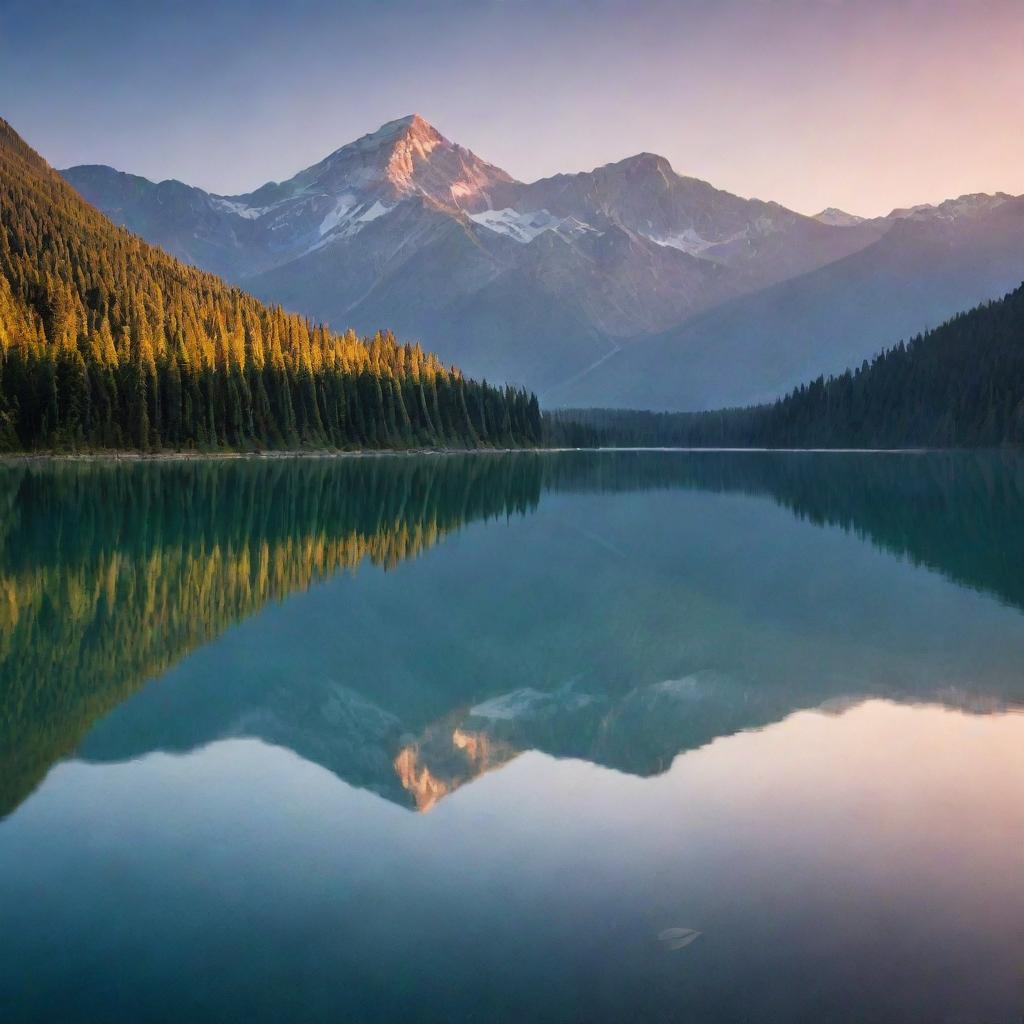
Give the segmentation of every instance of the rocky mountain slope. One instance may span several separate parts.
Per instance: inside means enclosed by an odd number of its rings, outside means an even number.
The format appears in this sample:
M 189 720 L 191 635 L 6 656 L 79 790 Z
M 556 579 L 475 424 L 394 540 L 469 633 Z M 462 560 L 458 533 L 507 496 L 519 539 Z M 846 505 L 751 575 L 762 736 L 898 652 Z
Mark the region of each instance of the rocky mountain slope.
M 1024 198 L 972 197 L 974 202 L 957 201 L 919 210 L 909 217 L 894 216 L 888 232 L 868 248 L 816 270 L 724 304 L 669 331 L 642 338 L 595 369 L 549 394 L 549 404 L 692 410 L 744 405 L 772 400 L 801 383 L 857 365 L 892 344 L 939 325 L 957 313 L 1007 293 L 1024 281 Z

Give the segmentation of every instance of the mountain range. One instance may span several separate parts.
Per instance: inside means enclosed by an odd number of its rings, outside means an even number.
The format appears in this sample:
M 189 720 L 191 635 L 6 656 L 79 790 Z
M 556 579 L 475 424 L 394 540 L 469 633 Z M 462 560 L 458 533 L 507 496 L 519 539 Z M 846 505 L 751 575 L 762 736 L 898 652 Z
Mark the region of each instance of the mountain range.
M 172 180 L 156 183 L 100 165 L 76 166 L 61 173 L 109 217 L 188 262 L 218 273 L 268 302 L 363 333 L 385 326 L 412 337 L 474 376 L 529 386 L 549 405 L 699 409 L 771 399 L 806 379 L 857 364 L 888 344 L 941 322 L 959 310 L 1004 293 L 1024 279 L 1024 197 L 978 194 L 865 219 L 830 208 L 811 218 L 772 202 L 742 198 L 676 172 L 664 158 L 647 152 L 586 172 L 523 183 L 444 136 L 418 115 L 410 115 L 346 145 L 283 183 L 268 183 L 248 194 L 220 196 Z

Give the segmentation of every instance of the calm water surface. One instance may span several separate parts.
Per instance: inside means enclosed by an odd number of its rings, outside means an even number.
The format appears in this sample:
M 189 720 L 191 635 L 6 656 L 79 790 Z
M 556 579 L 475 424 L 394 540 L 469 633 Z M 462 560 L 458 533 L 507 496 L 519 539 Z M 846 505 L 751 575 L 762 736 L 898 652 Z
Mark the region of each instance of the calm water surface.
M 1008 454 L 577 453 L 137 465 L 0 466 L 0 1021 L 18 1022 L 394 1021 L 1019 1022 L 1024 1006 L 1024 457 Z

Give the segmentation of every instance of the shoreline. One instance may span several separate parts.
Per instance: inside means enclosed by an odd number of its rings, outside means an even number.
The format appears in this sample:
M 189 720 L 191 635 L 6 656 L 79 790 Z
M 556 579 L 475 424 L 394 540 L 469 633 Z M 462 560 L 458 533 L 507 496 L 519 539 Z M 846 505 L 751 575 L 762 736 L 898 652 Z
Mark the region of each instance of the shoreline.
M 103 452 L 44 452 L 0 454 L 0 463 L 59 462 L 162 462 L 221 461 L 255 459 L 275 460 L 282 459 L 338 459 L 400 456 L 506 454 L 516 452 L 552 451 L 556 449 L 509 448 L 449 449 L 431 448 L 411 448 L 411 449 L 319 450 L 258 451 L 248 452 L 178 452 L 170 451 L 148 452 L 131 451 Z
M 515 454 L 604 453 L 675 453 L 698 454 L 704 453 L 849 454 L 912 455 L 945 452 L 1005 451 L 1005 448 L 775 448 L 753 447 L 608 446 L 596 447 L 434 448 L 338 450 L 282 450 L 239 452 L 228 451 L 212 452 L 181 451 L 31 452 L 0 454 L 0 465 L 52 462 L 113 463 L 182 462 L 248 460 L 335 459 L 441 456 L 478 456 Z

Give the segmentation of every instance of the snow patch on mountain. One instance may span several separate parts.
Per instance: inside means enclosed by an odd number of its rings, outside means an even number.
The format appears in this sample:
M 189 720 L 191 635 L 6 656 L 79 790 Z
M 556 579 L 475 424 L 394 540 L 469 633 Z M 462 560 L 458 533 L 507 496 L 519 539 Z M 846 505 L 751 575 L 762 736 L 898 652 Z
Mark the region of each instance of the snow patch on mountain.
M 683 231 L 669 235 L 661 236 L 646 234 L 645 236 L 657 244 L 662 246 L 676 249 L 692 255 L 700 255 L 710 248 L 720 244 L 720 242 L 705 239 L 692 228 L 688 228 Z
M 493 698 L 471 707 L 469 713 L 471 717 L 498 720 L 511 720 L 531 711 L 548 700 L 550 696 L 535 689 L 527 687 Z
M 554 711 L 575 711 L 593 704 L 596 698 L 590 694 L 578 692 L 570 682 L 551 692 L 539 691 L 531 687 L 525 687 L 487 700 L 470 708 L 469 717 L 494 721 L 509 721 L 533 718 Z
M 326 215 L 320 225 L 318 231 L 320 237 L 325 235 L 347 220 L 352 212 L 358 205 L 358 201 L 354 195 L 346 194 L 339 197 L 335 205 Z
M 389 212 L 393 207 L 384 204 L 377 200 L 366 210 L 359 215 L 356 219 L 361 224 L 365 224 L 382 216 Z
M 716 250 L 722 250 L 717 253 L 717 258 L 722 259 L 722 253 L 727 247 L 750 240 L 769 236 L 779 231 L 779 222 L 777 218 L 762 213 L 739 230 L 718 238 L 706 238 L 691 227 L 668 234 L 656 234 L 650 231 L 641 232 L 645 237 L 659 245 L 677 249 L 690 255 L 711 260 L 716 260 Z
M 342 196 L 324 218 L 319 227 L 318 234 L 322 237 L 330 233 L 338 234 L 342 232 L 349 237 L 366 224 L 386 214 L 393 207 L 385 205 L 378 200 L 369 205 L 361 204 L 358 198 L 350 194 Z
M 269 207 L 258 208 L 249 206 L 243 203 L 221 197 L 211 196 L 210 201 L 216 207 L 245 219 L 257 219 L 269 211 Z
M 364 228 L 367 224 L 389 213 L 394 207 L 375 200 L 371 205 L 361 204 L 350 195 L 347 201 L 343 199 L 325 216 L 318 229 L 318 238 L 304 250 L 303 255 L 323 248 L 333 242 L 351 238 Z
M 558 230 L 563 223 L 563 219 L 555 217 L 545 209 L 522 213 L 510 207 L 496 210 L 490 209 L 469 215 L 471 220 L 491 230 L 509 237 L 523 244 L 530 242 L 540 234 L 549 230 Z

